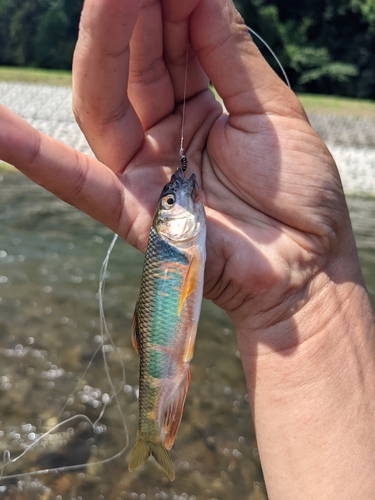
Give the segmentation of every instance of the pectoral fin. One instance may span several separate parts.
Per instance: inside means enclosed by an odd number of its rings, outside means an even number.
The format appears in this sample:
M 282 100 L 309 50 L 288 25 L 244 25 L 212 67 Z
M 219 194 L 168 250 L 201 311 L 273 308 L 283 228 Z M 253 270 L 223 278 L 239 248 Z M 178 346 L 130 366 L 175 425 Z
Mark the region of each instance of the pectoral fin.
M 181 294 L 179 306 L 178 310 L 178 314 L 180 315 L 184 302 L 189 295 L 194 291 L 198 283 L 200 275 L 201 260 L 196 253 L 193 257 L 188 270 L 183 287 Z

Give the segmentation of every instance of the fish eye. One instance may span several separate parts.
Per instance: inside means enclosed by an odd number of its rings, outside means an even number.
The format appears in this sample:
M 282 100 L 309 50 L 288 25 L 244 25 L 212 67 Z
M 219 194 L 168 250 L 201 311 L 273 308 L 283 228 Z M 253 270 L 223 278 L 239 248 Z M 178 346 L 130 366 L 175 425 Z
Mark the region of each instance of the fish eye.
M 173 194 L 169 194 L 165 196 L 164 197 L 162 200 L 162 204 L 164 208 L 169 209 L 175 204 L 175 197 Z

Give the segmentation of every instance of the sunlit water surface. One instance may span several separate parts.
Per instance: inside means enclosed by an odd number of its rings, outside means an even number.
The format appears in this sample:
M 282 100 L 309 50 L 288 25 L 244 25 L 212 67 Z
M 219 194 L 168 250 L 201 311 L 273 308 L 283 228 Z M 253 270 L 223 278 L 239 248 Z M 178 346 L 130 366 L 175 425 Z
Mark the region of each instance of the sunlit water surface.
M 111 232 L 88 217 L 60 201 L 19 174 L 2 173 L 0 185 L 0 446 L 5 462 L 18 457 L 26 450 L 25 454 L 5 467 L 0 482 L 0 499 L 61 500 L 174 499 L 261 500 L 266 498 L 249 409 L 244 378 L 237 349 L 235 332 L 226 315 L 208 301 L 204 302 L 192 370 L 192 378 L 181 425 L 171 454 L 176 470 L 176 480 L 171 484 L 152 459 L 132 473 L 128 473 L 127 464 L 135 440 L 138 410 L 138 357 L 132 348 L 130 334 L 131 320 L 141 278 L 143 256 L 121 240 L 117 242 L 109 262 L 104 303 L 109 332 L 117 349 L 105 338 L 105 350 L 111 377 L 121 408 L 110 398 L 113 392 L 107 376 L 101 351 L 91 360 L 101 343 L 97 293 L 100 268 L 113 236 Z M 375 278 L 375 201 L 371 199 L 348 199 L 366 282 L 374 304 Z M 104 413 L 93 430 L 81 416 L 71 420 L 28 449 L 42 435 L 64 420 L 83 414 L 95 423 L 107 403 Z M 81 469 L 37 475 L 29 472 L 70 466 L 86 463 Z M 128 446 L 122 415 L 125 419 L 129 440 Z M 121 360 L 126 368 L 124 381 Z

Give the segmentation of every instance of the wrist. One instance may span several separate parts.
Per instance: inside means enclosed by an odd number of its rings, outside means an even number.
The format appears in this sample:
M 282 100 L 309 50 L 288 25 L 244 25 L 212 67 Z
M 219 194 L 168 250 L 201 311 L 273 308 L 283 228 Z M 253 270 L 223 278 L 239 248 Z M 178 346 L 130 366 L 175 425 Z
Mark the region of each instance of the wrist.
M 373 389 L 375 382 L 375 337 L 374 316 L 366 290 L 360 279 L 349 281 L 334 281 L 325 273 L 320 273 L 310 285 L 310 299 L 289 319 L 274 326 L 268 331 L 253 331 L 243 323 L 238 331 L 238 341 L 245 373 L 260 456 L 269 498 L 301 498 L 301 491 L 310 493 L 303 498 L 370 498 L 375 486 L 371 469 L 375 448 L 375 434 Z M 345 494 L 341 494 L 344 481 L 346 485 Z M 288 342 L 283 338 L 289 336 Z
M 305 287 L 286 299 L 276 310 L 267 311 L 261 321 L 250 314 L 232 318 L 237 331 L 239 347 L 245 372 L 251 372 L 258 363 L 270 364 L 271 372 L 276 375 L 278 369 L 288 371 L 302 368 L 305 372 L 310 366 L 313 371 L 312 378 L 317 377 L 316 366 L 322 356 L 345 356 L 336 349 L 339 344 L 368 345 L 372 350 L 375 336 L 374 315 L 357 260 L 351 258 L 346 262 L 337 262 L 332 266 L 314 276 Z M 275 370 L 275 361 L 279 368 Z M 277 317 L 277 321 L 271 320 Z

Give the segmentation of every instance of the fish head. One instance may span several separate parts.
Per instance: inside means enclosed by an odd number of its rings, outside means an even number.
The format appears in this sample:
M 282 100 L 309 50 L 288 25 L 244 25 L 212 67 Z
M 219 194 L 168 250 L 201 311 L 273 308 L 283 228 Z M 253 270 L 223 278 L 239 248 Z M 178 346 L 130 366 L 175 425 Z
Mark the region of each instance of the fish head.
M 193 173 L 187 180 L 183 171 L 180 167 L 172 176 L 170 182 L 165 185 L 162 191 L 153 221 L 153 226 L 159 235 L 175 243 L 184 242 L 196 238 L 205 226 L 205 213 L 198 184 L 196 180 L 196 176 Z

